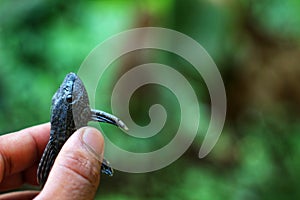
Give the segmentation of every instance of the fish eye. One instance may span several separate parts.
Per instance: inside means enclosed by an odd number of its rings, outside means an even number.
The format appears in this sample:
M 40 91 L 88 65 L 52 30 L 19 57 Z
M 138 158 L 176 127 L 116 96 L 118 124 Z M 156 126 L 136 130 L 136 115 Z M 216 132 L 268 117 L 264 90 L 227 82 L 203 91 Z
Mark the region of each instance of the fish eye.
M 69 103 L 73 102 L 72 101 L 72 95 L 70 94 L 68 94 L 66 98 L 66 101 Z

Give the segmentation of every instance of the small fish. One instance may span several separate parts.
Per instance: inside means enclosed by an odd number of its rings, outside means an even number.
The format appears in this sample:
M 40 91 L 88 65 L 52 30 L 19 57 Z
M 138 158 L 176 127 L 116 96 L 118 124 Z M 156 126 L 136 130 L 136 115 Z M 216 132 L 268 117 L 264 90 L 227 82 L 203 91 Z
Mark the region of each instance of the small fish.
M 60 87 L 54 95 L 52 99 L 51 116 L 51 123 L 50 138 L 40 161 L 37 172 L 37 179 L 39 184 L 43 187 L 47 179 L 51 169 L 58 154 L 64 144 L 73 133 L 78 129 L 87 125 L 89 121 L 106 122 L 115 125 L 124 130 L 128 130 L 127 125 L 118 118 L 108 113 L 99 110 L 91 109 L 89 105 L 88 95 L 82 81 L 80 79 L 75 73 L 68 73 Z M 110 166 L 107 160 L 103 159 L 101 169 L 102 173 L 112 176 L 113 174 L 113 170 Z

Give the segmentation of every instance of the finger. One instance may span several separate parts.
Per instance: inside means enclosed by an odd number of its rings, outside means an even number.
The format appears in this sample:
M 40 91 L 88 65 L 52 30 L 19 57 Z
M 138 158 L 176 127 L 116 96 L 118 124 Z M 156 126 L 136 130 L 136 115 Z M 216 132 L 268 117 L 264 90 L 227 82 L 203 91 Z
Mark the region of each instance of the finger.
M 13 174 L 9 176 L 2 181 L 0 187 L 1 188 L 0 191 L 6 191 L 22 185 L 23 183 L 22 176 L 19 174 Z
M 22 191 L 20 192 L 13 192 L 5 194 L 0 195 L 0 200 L 30 200 L 34 198 L 39 192 L 40 191 Z
M 0 139 L 0 182 L 6 177 L 11 175 L 22 171 L 34 165 L 34 163 L 37 163 L 42 154 L 47 142 L 49 139 L 50 127 L 50 123 L 44 124 L 25 129 L 17 132 L 1 136 Z
M 88 127 L 84 127 L 75 132 L 64 145 L 56 159 L 47 181 L 43 189 L 37 199 L 48 199 L 54 196 L 60 199 L 93 199 L 98 187 L 100 179 L 100 173 L 104 142 L 103 137 L 100 132 L 96 129 Z
M 38 164 L 35 164 L 35 165 L 25 170 L 24 172 L 20 173 L 13 174 L 4 178 L 0 184 L 0 192 L 10 190 L 22 186 L 25 182 L 32 185 L 38 185 L 36 177 L 36 175 Z

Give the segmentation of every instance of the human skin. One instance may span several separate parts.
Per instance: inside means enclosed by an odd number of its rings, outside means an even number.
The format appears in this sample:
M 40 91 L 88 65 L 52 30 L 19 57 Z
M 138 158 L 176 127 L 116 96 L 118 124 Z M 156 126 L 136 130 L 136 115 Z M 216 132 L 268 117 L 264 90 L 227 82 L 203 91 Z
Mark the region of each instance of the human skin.
M 64 199 L 94 199 L 95 194 L 99 185 L 100 179 L 100 175 L 101 161 L 103 156 L 104 144 L 104 140 L 102 135 L 97 129 L 89 127 L 83 127 L 76 131 L 67 141 L 61 150 L 56 159 L 45 185 L 41 191 L 26 191 L 6 193 L 0 195 L 0 199 Z M 0 137 L 0 192 L 4 192 L 9 190 L 16 189 L 25 183 L 34 185 L 38 185 L 36 178 L 37 167 L 45 147 L 49 139 L 50 127 L 50 123 L 35 126 L 12 133 L 4 135 Z

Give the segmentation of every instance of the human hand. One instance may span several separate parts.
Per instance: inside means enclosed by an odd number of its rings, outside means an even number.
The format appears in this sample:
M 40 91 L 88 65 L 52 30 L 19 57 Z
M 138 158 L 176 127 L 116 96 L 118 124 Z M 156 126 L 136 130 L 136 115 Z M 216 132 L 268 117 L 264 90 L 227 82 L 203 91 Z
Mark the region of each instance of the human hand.
M 103 155 L 104 139 L 100 132 L 95 128 L 85 127 L 78 130 L 70 137 L 61 150 L 57 157 L 44 187 L 41 192 L 37 191 L 25 191 L 8 193 L 0 195 L 0 199 L 31 199 L 35 197 L 37 199 L 94 199 L 99 183 L 100 179 L 101 159 Z M 36 175 L 38 164 L 44 149 L 49 139 L 50 124 L 48 123 L 29 128 L 13 133 L 4 135 L 0 137 L 0 192 L 18 188 L 24 183 L 28 183 L 33 185 L 37 185 Z

